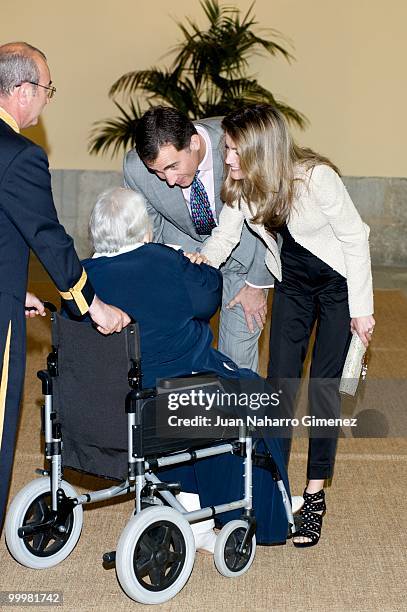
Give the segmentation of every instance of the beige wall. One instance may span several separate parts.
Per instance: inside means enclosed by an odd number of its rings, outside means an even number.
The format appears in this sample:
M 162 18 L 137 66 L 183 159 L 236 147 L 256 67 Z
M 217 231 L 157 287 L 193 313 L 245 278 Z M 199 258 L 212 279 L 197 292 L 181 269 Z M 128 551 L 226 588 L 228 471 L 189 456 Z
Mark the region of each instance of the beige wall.
M 262 84 L 308 116 L 311 124 L 304 133 L 296 134 L 298 140 L 330 156 L 346 175 L 385 176 L 407 176 L 407 165 L 404 149 L 407 134 L 405 115 L 407 107 L 406 43 L 407 3 L 401 0 L 256 0 L 255 12 L 260 25 L 277 29 L 290 39 L 297 61 L 290 66 L 281 59 L 256 58 L 252 66 Z M 205 24 L 198 0 L 154 0 L 147 2 L 132 0 L 72 0 L 68 3 L 54 0 L 28 0 L 18 3 L 13 0 L 0 0 L 0 41 L 25 40 L 42 48 L 48 56 L 54 82 L 58 89 L 57 96 L 45 111 L 41 124 L 31 136 L 47 144 L 52 168 L 121 169 L 121 160 L 87 154 L 87 138 L 93 121 L 115 115 L 116 109 L 106 95 L 109 87 L 116 78 L 128 70 L 150 68 L 180 39 L 174 20 L 190 16 Z M 234 4 L 244 10 L 249 7 L 249 0 L 235 0 Z

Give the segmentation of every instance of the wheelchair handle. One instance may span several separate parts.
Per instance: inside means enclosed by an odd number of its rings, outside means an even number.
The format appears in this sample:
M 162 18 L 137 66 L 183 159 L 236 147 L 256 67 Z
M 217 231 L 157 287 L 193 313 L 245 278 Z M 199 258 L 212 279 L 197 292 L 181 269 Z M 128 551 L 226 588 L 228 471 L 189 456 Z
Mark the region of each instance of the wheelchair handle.
M 46 309 L 50 311 L 51 313 L 56 312 L 57 312 L 57 308 L 53 303 L 46 301 L 41 300 L 41 301 Z M 36 308 L 34 307 L 28 307 L 24 309 L 30 311 L 36 310 Z

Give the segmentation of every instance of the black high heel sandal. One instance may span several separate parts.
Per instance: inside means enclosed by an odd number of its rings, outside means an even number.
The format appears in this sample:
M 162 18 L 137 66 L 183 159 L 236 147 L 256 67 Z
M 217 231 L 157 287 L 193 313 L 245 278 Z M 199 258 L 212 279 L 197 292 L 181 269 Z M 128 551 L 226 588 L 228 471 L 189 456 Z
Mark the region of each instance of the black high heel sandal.
M 293 534 L 293 545 L 300 548 L 310 547 L 316 545 L 320 539 L 323 517 L 326 513 L 325 494 L 323 488 L 322 490 L 313 494 L 307 493 L 305 489 L 303 494 L 304 504 L 300 512 L 299 517 L 301 521 L 301 527 Z M 295 542 L 294 538 L 301 537 L 308 538 L 309 541 L 301 542 Z

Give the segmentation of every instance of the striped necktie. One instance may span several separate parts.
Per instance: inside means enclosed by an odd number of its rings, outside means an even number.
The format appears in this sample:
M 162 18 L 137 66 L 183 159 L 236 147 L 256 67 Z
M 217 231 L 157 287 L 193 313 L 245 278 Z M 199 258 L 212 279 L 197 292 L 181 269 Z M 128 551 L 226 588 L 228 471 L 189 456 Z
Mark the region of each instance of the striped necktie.
M 196 228 L 197 233 L 200 235 L 209 235 L 216 225 L 210 205 L 208 195 L 203 184 L 199 178 L 198 179 L 199 169 L 195 175 L 194 179 L 191 186 L 190 197 L 190 206 L 192 219 Z

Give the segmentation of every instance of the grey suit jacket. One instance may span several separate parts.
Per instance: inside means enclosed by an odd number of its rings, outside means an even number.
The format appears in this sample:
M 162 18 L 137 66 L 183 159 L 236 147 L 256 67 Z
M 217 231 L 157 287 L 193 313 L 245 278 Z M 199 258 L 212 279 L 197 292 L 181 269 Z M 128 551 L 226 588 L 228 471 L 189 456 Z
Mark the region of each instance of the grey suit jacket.
M 125 155 L 124 166 L 124 180 L 126 186 L 143 194 L 147 202 L 148 212 L 153 221 L 154 240 L 158 242 L 180 245 L 187 252 L 201 250 L 208 237 L 199 235 L 196 231 L 180 187 L 176 186 L 172 187 L 149 171 L 139 157 L 135 149 Z M 240 242 L 232 252 L 225 264 L 226 268 L 234 259 L 243 267 L 242 272 L 247 274 L 246 280 L 252 284 L 262 286 L 272 285 L 274 280 L 272 275 L 265 264 L 266 246 L 261 239 L 257 236 L 246 226 L 243 230 Z M 216 118 L 199 120 L 196 124 L 201 125 L 208 133 L 212 146 L 216 213 L 218 218 L 224 204 L 220 201 L 220 192 L 223 176 L 223 161 L 221 120 Z

